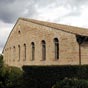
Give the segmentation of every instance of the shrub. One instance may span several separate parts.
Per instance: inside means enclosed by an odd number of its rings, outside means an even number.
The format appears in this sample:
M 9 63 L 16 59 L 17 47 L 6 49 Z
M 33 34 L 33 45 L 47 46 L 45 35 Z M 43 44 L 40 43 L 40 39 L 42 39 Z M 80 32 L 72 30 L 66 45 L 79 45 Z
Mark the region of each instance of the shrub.
M 5 81 L 6 87 L 11 88 L 19 88 L 22 84 L 22 80 L 23 72 L 19 69 L 21 68 L 13 67 L 10 67 L 5 69 L 9 69 L 8 70 L 6 74 L 7 75 L 3 77 L 5 77 Z
M 16 67 L 12 67 L 6 66 L 8 67 L 3 66 L 0 74 L 1 77 L 0 82 L 0 88 L 20 88 L 20 87 L 22 84 L 23 71 L 19 70 L 21 69 Z
M 4 63 L 3 60 L 3 55 L 0 55 L 0 69 L 2 67 Z
M 31 86 L 33 82 L 36 86 L 36 88 L 50 88 L 57 82 L 61 80 L 62 80 L 67 77 L 68 78 L 75 79 L 73 78 L 79 79 L 83 79 L 88 80 L 88 65 L 81 65 L 83 66 L 77 65 L 72 66 L 70 65 L 66 65 L 68 66 L 65 65 L 63 66 L 24 66 L 23 69 L 25 73 L 24 76 L 25 80 L 29 80 L 26 82 L 26 85 L 29 87 L 31 87 L 30 84 Z M 33 88 L 35 88 L 34 86 Z
M 71 79 L 65 79 L 61 81 L 56 83 L 52 88 L 88 88 L 88 80 L 83 80 Z

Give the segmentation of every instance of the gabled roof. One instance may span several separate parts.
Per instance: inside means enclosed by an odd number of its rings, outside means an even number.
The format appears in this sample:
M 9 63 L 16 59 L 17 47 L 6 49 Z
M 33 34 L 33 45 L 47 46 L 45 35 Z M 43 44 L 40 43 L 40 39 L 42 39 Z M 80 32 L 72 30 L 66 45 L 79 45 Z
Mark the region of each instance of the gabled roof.
M 42 21 L 32 19 L 24 18 L 19 18 L 13 28 L 12 31 L 11 31 L 9 36 L 3 49 L 4 50 L 5 47 L 12 32 L 14 28 L 18 22 L 20 20 L 21 20 L 34 23 L 37 24 L 48 27 L 54 28 L 55 29 L 64 31 L 70 33 L 77 35 L 88 36 L 88 30 L 85 28 L 76 27 L 67 25 L 65 25 L 54 23 Z M 3 53 L 3 51 L 1 52 Z
M 41 25 L 49 27 L 60 30 L 64 31 L 75 34 L 79 35 L 88 36 L 88 32 L 87 28 L 76 27 L 67 25 L 65 25 L 54 23 L 42 21 L 32 19 L 22 18 L 18 18 L 25 21 L 27 21 Z

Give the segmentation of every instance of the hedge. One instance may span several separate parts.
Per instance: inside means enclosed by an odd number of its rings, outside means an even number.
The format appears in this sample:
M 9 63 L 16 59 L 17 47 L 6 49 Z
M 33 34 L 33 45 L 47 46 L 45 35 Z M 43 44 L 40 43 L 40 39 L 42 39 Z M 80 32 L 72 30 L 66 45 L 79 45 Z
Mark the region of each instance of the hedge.
M 24 79 L 28 81 L 24 82 L 24 86 L 26 83 L 27 88 L 31 86 L 33 88 L 50 88 L 57 82 L 62 80 L 66 78 L 70 78 L 83 79 L 88 80 L 88 65 L 80 65 L 82 66 L 77 65 L 73 66 L 69 65 L 65 66 L 67 65 L 63 66 L 24 66 L 22 67 L 25 73 L 24 75 Z
M 0 88 L 21 88 L 22 83 L 23 79 L 23 70 L 22 72 L 19 68 L 15 67 L 11 67 L 7 66 L 8 67 L 4 66 L 0 69 Z

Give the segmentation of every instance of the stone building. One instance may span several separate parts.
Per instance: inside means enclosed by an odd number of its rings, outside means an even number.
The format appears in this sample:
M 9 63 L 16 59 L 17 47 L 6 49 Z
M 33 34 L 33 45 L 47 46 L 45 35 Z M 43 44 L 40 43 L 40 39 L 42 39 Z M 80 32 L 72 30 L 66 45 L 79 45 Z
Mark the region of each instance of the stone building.
M 19 18 L 13 29 L 10 34 L 4 47 L 3 51 L 4 59 L 5 63 L 12 66 L 16 66 L 20 67 L 24 65 L 75 65 L 88 64 L 88 30 L 84 29 L 85 28 L 80 28 L 71 26 L 63 25 L 54 23 L 46 22 L 30 19 L 23 18 Z

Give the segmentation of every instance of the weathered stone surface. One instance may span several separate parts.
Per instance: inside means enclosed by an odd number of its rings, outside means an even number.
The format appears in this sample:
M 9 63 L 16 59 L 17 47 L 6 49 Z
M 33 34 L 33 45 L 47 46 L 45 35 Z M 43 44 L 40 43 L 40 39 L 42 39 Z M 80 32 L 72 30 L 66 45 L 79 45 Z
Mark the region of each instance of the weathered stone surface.
M 76 31 L 76 27 L 71 27 L 64 25 L 64 28 L 63 25 L 61 25 L 59 30 L 59 26 L 56 24 L 50 23 L 46 22 L 42 23 L 44 22 L 39 21 L 23 19 L 24 18 L 20 18 L 17 22 L 12 31 L 10 34 L 10 35 L 3 50 L 4 58 L 5 63 L 12 66 L 16 66 L 20 67 L 24 65 L 79 65 L 79 45 L 76 38 L 76 35 L 82 34 L 87 36 L 88 30 L 87 33 L 84 29 L 80 28 L 77 28 L 77 34 Z M 81 45 L 81 64 L 88 64 L 88 45 L 87 43 L 83 43 L 85 44 Z M 54 38 L 58 38 L 59 42 L 59 59 L 57 60 L 55 60 L 55 55 Z M 46 44 L 46 60 L 43 61 L 42 58 L 42 46 L 41 41 L 44 40 L 45 40 Z M 32 56 L 31 43 L 34 42 L 35 44 L 35 59 L 33 60 L 31 60 Z M 24 44 L 26 44 L 26 60 L 24 60 L 25 57 Z M 18 46 L 20 45 L 20 61 L 19 58 L 19 50 Z M 15 46 L 15 50 L 14 48 Z M 56 28 L 55 26 L 56 25 Z M 62 28 L 64 29 L 61 29 Z

